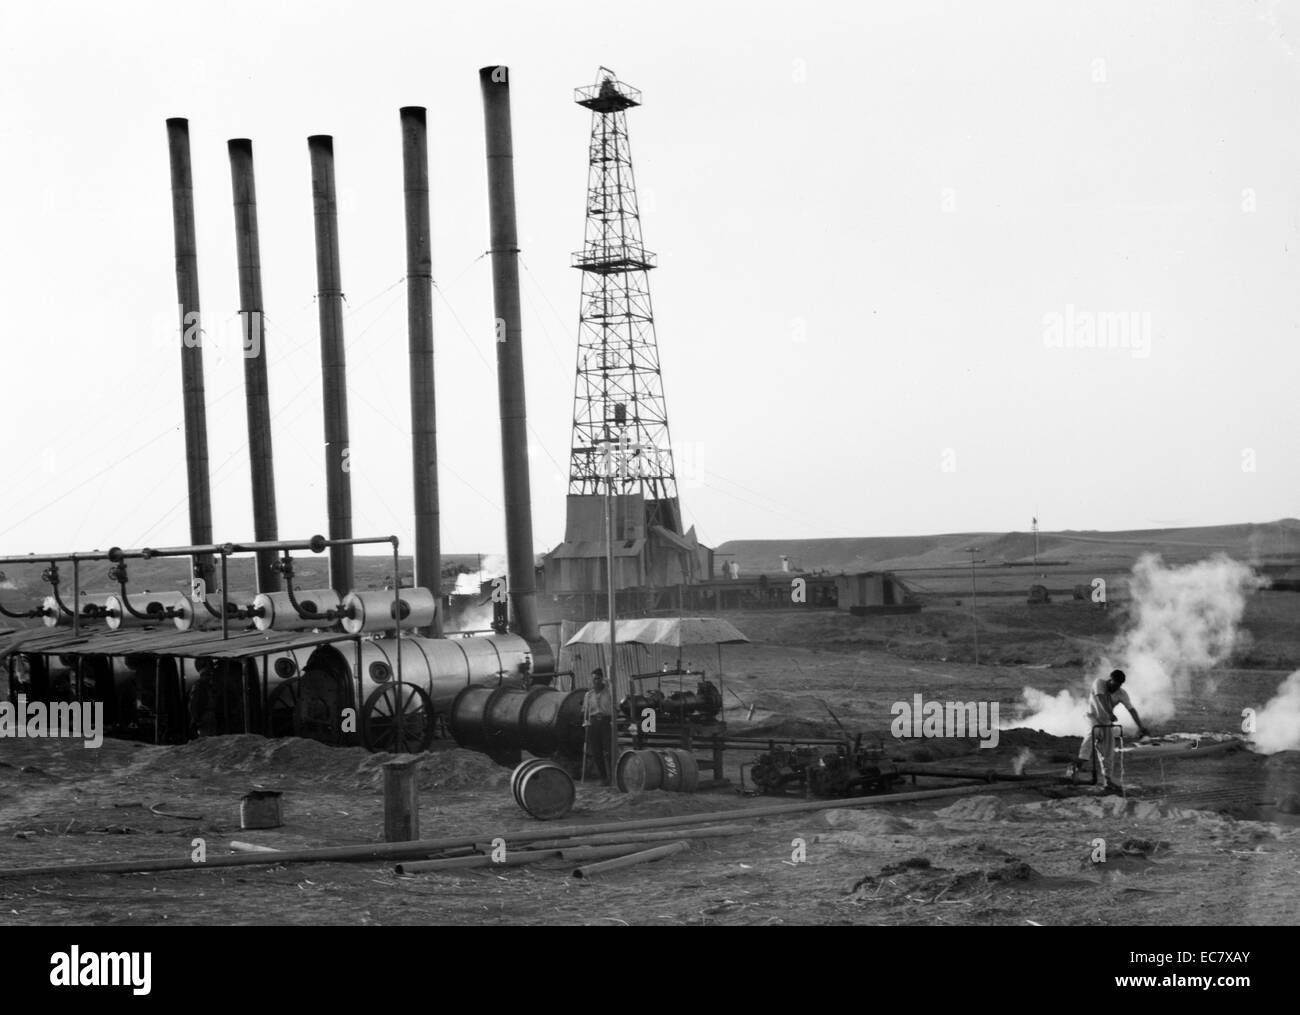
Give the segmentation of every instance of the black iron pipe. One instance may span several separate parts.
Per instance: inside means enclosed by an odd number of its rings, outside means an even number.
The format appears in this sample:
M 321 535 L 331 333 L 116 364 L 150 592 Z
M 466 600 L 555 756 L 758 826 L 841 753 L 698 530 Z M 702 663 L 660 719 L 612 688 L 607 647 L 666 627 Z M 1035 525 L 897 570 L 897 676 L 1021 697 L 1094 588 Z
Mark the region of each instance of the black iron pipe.
M 333 147 L 332 136 L 314 135 L 308 138 L 312 180 L 322 369 L 328 527 L 330 540 L 343 540 L 352 536 L 350 468 L 343 313 Z M 330 586 L 341 596 L 347 595 L 353 588 L 353 557 L 349 545 L 335 542 L 330 548 Z
M 479 73 L 484 107 L 494 305 L 508 565 L 508 592 L 513 630 L 531 643 L 541 641 L 535 599 L 535 578 L 520 299 L 517 232 L 508 69 L 503 66 L 483 67 Z
M 252 145 L 250 139 L 231 139 L 228 144 L 232 184 L 241 317 L 243 332 L 242 351 L 244 370 L 254 533 L 257 541 L 275 541 L 278 537 L 278 520 L 273 465 L 273 454 L 260 255 Z M 279 591 L 281 586 L 274 549 L 265 549 L 257 553 L 256 590 L 265 593 Z
M 186 118 L 171 118 L 166 121 L 169 145 L 176 274 L 181 337 L 181 357 L 190 539 L 197 545 L 212 541 L 212 516 L 203 365 L 200 301 L 197 265 L 194 204 L 188 122 Z M 206 555 L 194 558 L 197 575 L 210 582 L 214 559 Z
M 426 112 L 425 107 L 402 107 L 399 114 L 402 132 L 407 271 L 408 337 L 411 408 L 414 509 L 414 586 L 429 589 L 441 603 L 440 510 L 439 504 L 433 326 L 431 233 Z M 439 606 L 432 624 L 422 632 L 432 637 L 442 637 L 442 610 Z
M 1040 780 L 1042 775 L 1027 775 L 998 772 L 994 770 L 965 770 L 958 768 L 931 768 L 922 765 L 918 766 L 888 766 L 888 771 L 898 775 L 911 776 L 920 776 L 949 779 L 953 778 L 989 782 L 1024 782 Z

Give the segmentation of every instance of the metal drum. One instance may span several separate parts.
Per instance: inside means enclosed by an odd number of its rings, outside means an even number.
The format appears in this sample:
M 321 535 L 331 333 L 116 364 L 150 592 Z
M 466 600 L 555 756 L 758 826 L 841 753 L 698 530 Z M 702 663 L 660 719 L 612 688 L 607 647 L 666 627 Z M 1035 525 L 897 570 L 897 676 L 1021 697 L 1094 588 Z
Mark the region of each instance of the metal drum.
M 512 782 L 516 802 L 530 815 L 540 820 L 551 820 L 565 817 L 572 809 L 576 794 L 573 778 L 565 770 L 555 763 L 539 759 L 533 759 L 520 765 Z

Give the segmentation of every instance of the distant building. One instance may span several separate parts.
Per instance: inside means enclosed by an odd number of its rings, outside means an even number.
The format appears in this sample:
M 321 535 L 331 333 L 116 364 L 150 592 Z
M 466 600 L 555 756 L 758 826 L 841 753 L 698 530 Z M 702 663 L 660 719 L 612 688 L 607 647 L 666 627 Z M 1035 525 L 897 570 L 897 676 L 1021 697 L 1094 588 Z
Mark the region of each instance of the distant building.
M 918 612 L 921 607 L 901 580 L 890 572 L 864 572 L 866 573 L 838 575 L 835 579 L 838 601 L 838 608 L 859 616 L 874 613 L 895 613 Z

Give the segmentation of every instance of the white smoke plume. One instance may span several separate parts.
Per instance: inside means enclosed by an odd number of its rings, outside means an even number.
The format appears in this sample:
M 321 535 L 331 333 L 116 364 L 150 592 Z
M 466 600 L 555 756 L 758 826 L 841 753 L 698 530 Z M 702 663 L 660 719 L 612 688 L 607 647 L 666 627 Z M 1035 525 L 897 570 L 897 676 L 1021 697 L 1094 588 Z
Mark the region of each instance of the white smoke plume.
M 1126 626 L 1089 669 L 1085 686 L 1078 697 L 1067 689 L 1054 696 L 1031 687 L 1023 690 L 1025 716 L 1014 723 L 1059 735 L 1085 735 L 1090 727 L 1086 714 L 1088 688 L 1095 679 L 1117 668 L 1126 671 L 1125 688 L 1146 723 L 1167 721 L 1175 717 L 1175 697 L 1190 693 L 1192 677 L 1227 662 L 1246 634 L 1239 628 L 1249 594 L 1266 584 L 1249 566 L 1222 555 L 1180 567 L 1166 567 L 1158 555 L 1145 554 L 1135 563 L 1130 580 L 1130 600 Z
M 479 603 L 484 597 L 484 585 L 505 576 L 507 572 L 507 560 L 505 555 L 485 555 L 478 571 L 459 574 L 452 595 L 452 606 L 448 620 L 448 630 L 456 631 L 485 630 L 490 627 L 493 617 L 493 607 L 490 601 Z
M 482 559 L 480 569 L 476 572 L 459 573 L 453 595 L 478 595 L 482 584 L 507 573 L 507 560 L 505 556 L 496 554 L 486 556 Z
M 1285 750 L 1300 750 L 1300 670 L 1296 670 L 1280 684 L 1275 695 L 1256 716 L 1255 747 L 1260 753 L 1271 754 Z

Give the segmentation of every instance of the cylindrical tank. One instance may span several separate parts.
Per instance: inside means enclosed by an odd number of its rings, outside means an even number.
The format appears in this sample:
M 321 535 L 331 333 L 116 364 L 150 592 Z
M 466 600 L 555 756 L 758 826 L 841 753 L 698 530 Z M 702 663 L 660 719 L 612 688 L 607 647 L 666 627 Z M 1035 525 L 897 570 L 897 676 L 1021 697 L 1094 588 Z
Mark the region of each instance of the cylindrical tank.
M 208 630 L 219 628 L 221 624 L 220 618 L 215 616 L 202 604 L 197 604 L 187 597 L 180 609 L 180 615 L 174 618 L 175 627 L 180 631 L 201 630 Z M 219 597 L 210 598 L 209 602 L 219 610 L 221 601 Z
M 300 618 L 289 599 L 288 592 L 258 593 L 252 604 L 255 611 L 260 611 L 261 615 L 254 614 L 254 624 L 258 630 L 306 630 L 329 625 L 333 622 Z M 331 589 L 313 589 L 295 592 L 294 596 L 300 606 L 321 613 L 340 609 L 341 597 Z
M 503 687 L 493 690 L 474 686 L 459 693 L 451 706 L 450 725 L 452 735 L 462 748 L 481 751 L 499 759 L 508 759 L 522 750 L 541 756 L 547 756 L 560 752 L 581 752 L 582 746 L 581 710 L 584 691 L 563 692 L 550 687 Z
M 92 624 L 105 620 L 103 612 L 107 607 L 108 594 L 89 594 L 82 596 L 75 608 L 81 610 L 81 624 Z M 44 616 L 43 622 L 46 627 L 72 626 L 72 618 L 60 610 L 54 596 L 46 596 L 43 601 Z
M 72 617 L 62 611 L 53 595 L 43 597 L 42 606 L 43 614 L 41 623 L 50 628 L 64 626 L 72 627 Z
M 390 631 L 396 629 L 397 623 L 394 615 L 395 605 L 393 591 L 355 591 L 348 594 L 343 601 L 344 617 L 342 621 L 343 629 L 350 634 L 369 632 Z M 426 627 L 432 623 L 436 614 L 437 600 L 429 590 L 422 588 L 400 589 L 400 598 L 403 608 L 401 626 L 403 630 Z
M 127 604 L 138 613 L 151 614 L 156 612 L 157 616 L 147 619 L 135 616 L 124 607 L 120 593 L 105 597 L 105 605 L 108 611 L 105 621 L 110 629 L 157 626 L 177 622 L 182 618 L 165 616 L 165 610 L 183 611 L 187 601 L 186 597 L 177 591 L 156 593 L 134 593 L 127 596 Z M 176 627 L 182 630 L 189 629 L 176 623 Z
M 520 688 L 532 670 L 532 655 L 525 639 L 514 635 L 495 635 L 474 638 L 432 639 L 413 636 L 401 638 L 401 680 L 419 685 L 428 693 L 435 711 L 447 711 L 456 695 L 467 686 L 496 687 L 509 684 Z M 398 676 L 397 638 L 361 642 L 362 704 L 376 687 Z M 353 651 L 343 651 L 343 655 L 350 669 L 354 660 Z

